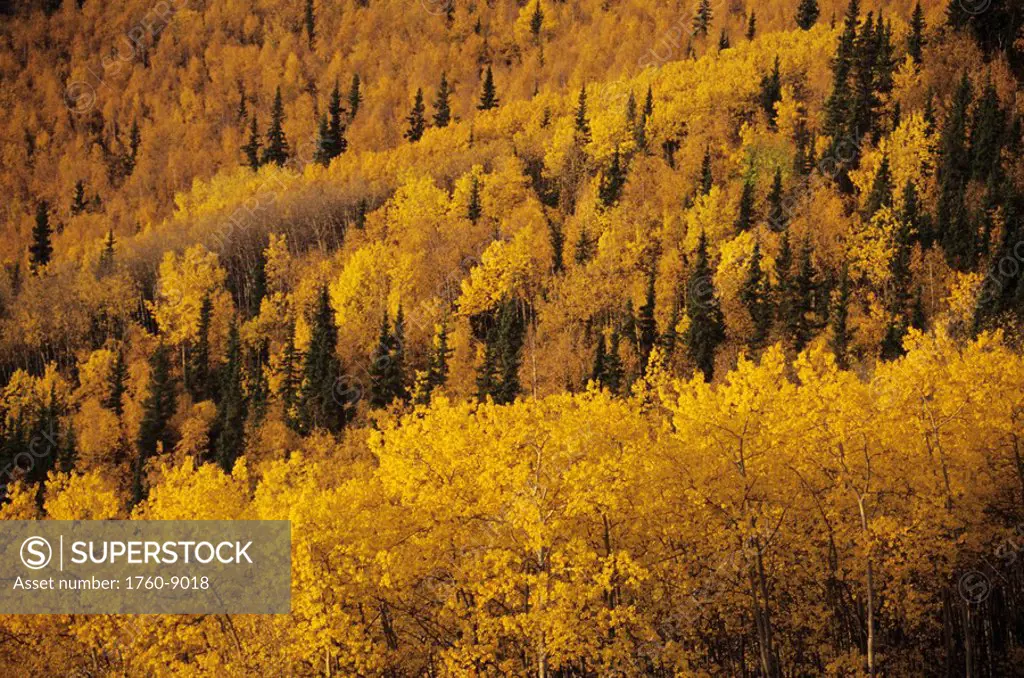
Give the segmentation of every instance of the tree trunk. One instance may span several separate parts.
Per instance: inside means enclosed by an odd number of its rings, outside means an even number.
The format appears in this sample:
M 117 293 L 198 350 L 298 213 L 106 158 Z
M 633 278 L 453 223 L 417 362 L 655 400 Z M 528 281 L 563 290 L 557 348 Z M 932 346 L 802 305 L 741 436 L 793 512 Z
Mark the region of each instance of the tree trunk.
M 867 655 L 868 673 L 872 678 L 876 675 L 874 651 L 875 634 L 874 629 L 874 592 L 872 559 L 869 552 L 866 565 L 867 607 Z M 858 496 L 858 505 L 861 521 L 862 531 L 867 535 L 868 527 L 863 497 Z

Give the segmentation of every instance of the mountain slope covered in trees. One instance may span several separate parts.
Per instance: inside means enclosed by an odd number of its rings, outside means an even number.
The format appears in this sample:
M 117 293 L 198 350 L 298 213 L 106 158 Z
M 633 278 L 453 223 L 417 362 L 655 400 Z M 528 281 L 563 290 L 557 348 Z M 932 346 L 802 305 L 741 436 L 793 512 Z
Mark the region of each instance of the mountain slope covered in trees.
M 1020 660 L 1022 605 L 1016 528 L 1024 518 L 1020 330 L 1024 315 L 1023 11 L 1013 2 L 730 2 L 444 1 L 109 3 L 71 0 L 0 7 L 0 97 L 5 108 L 0 243 L 0 464 L 4 469 L 3 518 L 291 518 L 294 527 L 293 614 L 286 618 L 4 618 L 0 663 L 38 673 L 428 675 L 903 675 L 922 671 L 1006 676 Z

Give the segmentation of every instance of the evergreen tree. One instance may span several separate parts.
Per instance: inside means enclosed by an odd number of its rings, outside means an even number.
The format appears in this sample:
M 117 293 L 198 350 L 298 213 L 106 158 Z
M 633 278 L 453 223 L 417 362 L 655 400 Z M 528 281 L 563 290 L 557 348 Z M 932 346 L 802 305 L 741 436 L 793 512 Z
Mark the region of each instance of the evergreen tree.
M 840 278 L 839 291 L 836 301 L 835 307 L 831 313 L 832 327 L 831 345 L 838 366 L 843 369 L 848 368 L 848 352 L 850 341 L 850 331 L 848 326 L 849 304 L 850 295 L 848 266 L 844 262 Z
M 346 424 L 346 404 L 339 395 L 344 384 L 345 375 L 337 351 L 337 331 L 334 314 L 326 287 L 321 287 L 316 308 L 310 322 L 310 340 L 303 367 L 303 377 L 298 397 L 298 420 L 300 432 L 308 433 L 321 428 L 336 433 Z
M 895 49 L 892 43 L 892 31 L 891 22 L 884 21 L 880 10 L 876 26 L 875 41 L 875 68 L 876 74 L 875 85 L 877 92 L 886 95 L 891 94 L 894 84 L 894 74 L 898 64 L 895 57 Z
M 156 454 L 161 444 L 165 450 L 169 450 L 172 443 L 172 433 L 169 424 L 175 410 L 176 402 L 174 384 L 170 374 L 170 363 L 167 347 L 161 343 L 149 358 L 150 377 L 146 396 L 143 403 L 143 412 L 136 443 L 138 451 L 134 470 L 133 489 L 133 505 L 138 503 L 145 497 L 142 479 L 145 463 Z
M 115 413 L 119 418 L 123 415 L 124 397 L 127 391 L 127 366 L 124 359 L 123 350 L 118 350 L 115 357 L 108 380 L 108 393 L 101 405 Z
M 285 345 L 280 369 L 281 375 L 280 395 L 285 423 L 291 428 L 298 429 L 298 418 L 295 411 L 301 386 L 301 374 L 300 357 L 295 344 L 295 326 L 294 322 L 290 325 L 288 339 Z
M 345 138 L 345 125 L 343 121 L 344 109 L 341 104 L 341 93 L 336 80 L 328 104 L 327 152 L 330 160 L 347 151 L 347 142 Z
M 758 350 L 764 346 L 770 332 L 774 311 L 771 304 L 769 283 L 761 268 L 762 257 L 759 242 L 755 241 L 754 249 L 749 263 L 746 277 L 740 291 L 740 300 L 744 305 L 751 319 L 753 330 L 748 346 L 753 350 Z
M 800 117 L 797 121 L 794 133 L 794 140 L 796 151 L 794 156 L 793 169 L 796 175 L 801 176 L 808 176 L 812 171 L 814 162 L 813 157 L 813 139 L 811 134 L 807 127 L 806 118 Z
M 450 100 L 451 92 L 445 72 L 442 72 L 440 82 L 434 104 L 435 113 L 433 117 L 434 125 L 439 128 L 443 128 L 448 126 L 451 120 Z
M 799 352 L 803 350 L 813 337 L 815 327 L 812 317 L 814 310 L 814 300 L 816 295 L 815 272 L 812 258 L 813 248 L 809 239 L 805 239 L 801 248 L 799 267 L 791 289 L 792 295 L 788 308 L 789 316 L 787 329 L 793 338 L 795 350 Z
M 756 35 L 756 13 L 752 10 L 750 13 L 748 20 L 745 36 L 748 41 L 752 41 Z
M 246 157 L 248 166 L 255 171 L 259 168 L 260 164 L 259 154 L 261 145 L 257 117 L 255 112 L 250 120 L 250 128 L 249 141 L 241 148 Z
M 910 26 L 911 30 L 907 40 L 907 46 L 908 54 L 916 65 L 920 66 L 923 61 L 923 50 L 927 43 L 924 34 L 926 27 L 923 10 L 919 1 L 917 3 L 912 15 Z
M 486 333 L 484 360 L 477 377 L 478 396 L 483 399 L 489 396 L 498 404 L 507 404 L 514 401 L 520 390 L 520 384 L 518 374 L 525 331 L 522 315 L 515 300 L 508 300 L 501 303 L 497 309 L 489 313 L 489 328 Z
M 482 215 L 481 182 L 475 173 L 471 178 L 470 193 L 467 208 L 467 217 L 474 225 Z
M 549 239 L 552 249 L 552 272 L 557 275 L 564 271 L 564 242 L 565 238 L 561 226 L 554 220 L 548 219 L 549 235 Z
M 579 266 L 586 264 L 593 256 L 593 244 L 585 226 L 583 226 L 580 231 L 575 247 L 574 261 Z
M 977 104 L 970 136 L 970 153 L 973 169 L 973 176 L 980 181 L 988 181 L 994 172 L 998 173 L 1001 152 L 1006 125 L 1006 117 L 1000 105 L 998 93 L 990 80 Z
M 801 0 L 797 9 L 796 22 L 799 27 L 806 31 L 811 29 L 817 21 L 820 15 L 820 11 L 817 0 Z
M 636 100 L 632 91 L 630 91 L 625 107 L 625 120 L 627 129 L 634 129 L 636 124 L 638 112 Z
M 304 25 L 307 37 L 308 46 L 311 51 L 315 48 L 316 30 L 315 26 L 316 24 L 313 0 L 306 0 L 305 8 Z
M 603 332 L 598 332 L 598 341 L 595 352 L 594 364 L 591 373 L 590 380 L 595 383 L 600 387 L 604 387 L 607 367 L 606 365 L 607 359 L 605 337 Z
M 584 85 L 580 88 L 575 116 L 575 137 L 578 144 L 582 146 L 590 142 L 591 138 L 591 134 L 587 111 L 586 86 Z
M 108 229 L 108 232 L 104 240 L 103 249 L 100 254 L 98 265 L 98 273 L 101 277 L 109 274 L 113 272 L 115 264 L 115 257 L 116 241 L 112 229 Z
M 362 101 L 362 95 L 360 90 L 361 82 L 358 74 L 353 74 L 352 80 L 348 95 L 349 113 L 349 121 L 353 120 L 355 117 Z
M 838 41 L 835 55 L 832 62 L 832 90 L 825 104 L 824 133 L 832 138 L 832 148 L 829 154 L 834 157 L 843 157 L 839 151 L 842 145 L 847 142 L 849 135 L 849 122 L 853 105 L 853 97 L 850 80 L 853 70 L 857 44 L 857 31 L 859 24 L 859 0 L 850 0 L 844 21 L 843 31 Z
M 141 144 L 141 135 L 137 119 L 133 119 L 129 134 L 129 151 L 127 159 L 127 174 L 130 175 L 133 173 L 137 163 L 139 149 Z
M 965 205 L 965 193 L 971 170 L 970 154 L 966 144 L 968 113 L 972 98 L 970 80 L 964 72 L 943 126 L 939 147 L 939 166 L 937 172 L 939 191 L 936 214 L 939 237 L 949 263 L 959 270 L 966 270 L 973 264 L 975 244 Z
M 269 385 L 264 366 L 267 361 L 269 348 L 267 339 L 263 341 L 259 347 L 251 351 L 249 361 L 247 386 L 246 391 L 247 405 L 251 424 L 255 429 L 264 421 L 269 399 Z
M 28 248 L 30 268 L 33 274 L 38 274 L 50 261 L 53 253 L 53 249 L 51 241 L 52 231 L 49 218 L 49 207 L 47 201 L 40 201 L 37 205 L 34 225 L 32 231 L 32 242 Z
M 326 114 L 320 116 L 318 127 L 317 138 L 313 157 L 314 161 L 324 166 L 328 166 L 331 160 L 330 151 L 329 127 Z
M 613 331 L 607 353 L 605 358 L 602 384 L 613 393 L 618 393 L 621 387 L 624 375 L 623 367 L 619 349 L 620 347 L 620 336 L 618 331 Z
M 892 180 L 888 155 L 884 154 L 874 178 L 871 190 L 865 203 L 864 214 L 865 219 L 871 219 L 878 210 L 884 206 L 892 206 Z
M 75 184 L 70 210 L 71 216 L 76 216 L 84 212 L 87 206 L 84 194 L 84 182 L 81 180 L 77 180 Z
M 653 111 L 653 97 L 651 87 L 649 86 L 646 94 L 645 103 L 633 131 L 634 140 L 639 150 L 646 150 L 647 146 L 646 131 L 646 125 Z
M 616 146 L 609 167 L 601 176 L 599 186 L 599 198 L 602 204 L 606 207 L 610 207 L 617 203 L 620 197 L 625 184 L 625 173 L 623 169 L 618 146 Z
M 785 208 L 781 168 L 777 168 L 774 177 L 772 187 L 767 197 L 768 207 L 768 221 L 771 228 L 778 231 L 784 230 L 788 224 L 788 216 Z
M 239 333 L 236 319 L 232 319 L 229 332 L 226 360 L 219 370 L 220 382 L 220 398 L 217 404 L 217 411 L 215 445 L 216 459 L 226 474 L 231 472 L 238 457 L 244 453 L 244 429 L 246 417 L 246 403 L 243 391 L 242 376 L 242 359 Z
M 486 69 L 482 86 L 480 101 L 477 108 L 482 111 L 490 110 L 499 106 L 499 100 L 497 96 L 492 69 L 489 64 Z
M 759 102 L 768 120 L 771 127 L 774 128 L 777 114 L 775 107 L 782 97 L 782 92 L 780 70 L 780 61 L 776 56 L 771 73 L 762 77 L 760 84 Z
M 433 340 L 433 345 L 428 357 L 425 398 L 424 402 L 429 401 L 429 396 L 435 390 L 444 386 L 447 382 L 449 370 L 449 361 L 453 351 L 448 344 L 448 335 L 447 322 L 443 320 Z
M 730 43 L 727 31 L 723 28 L 721 32 L 718 45 L 719 51 L 722 51 L 730 48 Z
M 185 381 L 189 391 L 196 402 L 209 399 L 213 396 L 212 381 L 209 365 L 210 356 L 209 345 L 209 337 L 212 315 L 212 301 L 209 294 L 205 294 L 201 303 L 196 342 L 189 354 Z
M 704 156 L 702 160 L 701 177 L 699 185 L 699 195 L 708 195 L 713 185 L 712 158 L 711 158 L 710 147 L 706 147 Z
M 656 265 L 652 260 L 648 274 L 645 301 L 638 311 L 636 322 L 637 345 L 640 358 L 641 371 L 646 371 L 650 355 L 655 345 L 658 334 L 655 313 L 656 298 L 655 291 Z
M 873 14 L 868 11 L 855 44 L 856 51 L 853 61 L 852 85 L 853 91 L 853 100 L 846 129 L 847 137 L 855 142 L 868 133 L 872 135 L 876 132 L 878 109 L 881 104 L 877 90 L 878 60 L 877 37 L 874 27 Z M 856 142 L 853 148 L 856 155 Z
M 289 151 L 289 146 L 283 131 L 283 125 L 284 115 L 280 87 L 276 91 L 272 111 L 271 124 L 266 136 L 266 143 L 261 160 L 261 164 L 273 163 L 282 167 L 288 159 Z
M 238 83 L 239 95 L 239 102 L 236 111 L 236 121 L 240 122 L 244 120 L 248 117 L 247 100 L 247 95 L 244 82 L 243 83 L 240 79 Z
M 700 0 L 700 2 L 692 23 L 693 27 L 693 34 L 696 36 L 707 36 L 708 34 L 712 19 L 712 10 L 710 0 Z
M 369 401 L 371 408 L 377 409 L 389 406 L 395 399 L 404 400 L 407 396 L 404 369 L 404 324 L 400 309 L 392 332 L 387 314 L 384 314 L 377 345 L 372 353 L 369 370 L 370 384 L 370 392 Z
M 890 311 L 898 314 L 904 312 L 909 294 L 911 279 L 910 261 L 913 236 L 918 228 L 919 221 L 916 190 L 912 181 L 908 179 L 905 185 L 903 193 L 903 207 L 900 214 L 899 225 L 894 235 L 893 254 L 890 263 L 890 282 L 892 293 L 890 297 Z
M 926 133 L 930 136 L 934 134 L 936 129 L 936 117 L 934 105 L 934 92 L 929 88 L 927 94 L 923 115 L 923 119 L 926 124 Z
M 412 110 L 407 118 L 408 126 L 407 130 L 403 136 L 411 142 L 415 142 L 419 141 L 425 131 L 426 125 L 424 114 L 425 112 L 422 89 L 418 88 L 415 95 Z
M 891 319 L 886 327 L 886 330 L 881 343 L 879 356 L 881 360 L 887 362 L 898 359 L 905 354 L 903 343 L 904 338 L 907 332 L 907 327 L 900 319 Z
M 736 232 L 743 232 L 749 230 L 753 223 L 754 219 L 754 211 L 755 189 L 752 179 L 748 178 L 744 182 L 740 199 L 738 213 L 735 223 Z
M 690 321 L 686 339 L 689 357 L 708 382 L 712 380 L 714 373 L 715 354 L 718 346 L 725 340 L 725 324 L 713 283 L 713 275 L 708 257 L 706 235 L 702 233 L 698 244 L 697 257 L 687 285 L 689 291 L 687 309 Z
M 540 33 L 542 29 L 544 16 L 540 0 L 536 0 L 534 11 L 530 20 L 530 30 L 535 42 L 539 45 L 540 37 Z

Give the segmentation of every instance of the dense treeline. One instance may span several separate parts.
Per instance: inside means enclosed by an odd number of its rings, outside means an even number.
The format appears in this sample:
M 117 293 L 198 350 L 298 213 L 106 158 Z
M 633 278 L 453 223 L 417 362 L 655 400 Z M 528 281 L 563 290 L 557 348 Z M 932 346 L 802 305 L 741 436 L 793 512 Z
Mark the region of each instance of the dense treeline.
M 88 1 L 12 6 L 0 29 L 5 104 L 3 270 L 0 277 L 0 449 L 5 517 L 290 517 L 295 523 L 295 610 L 290 619 L 4 619 L 3 662 L 101 674 L 189 671 L 247 675 L 274 666 L 295 674 L 779 675 L 940 672 L 1006 676 L 1020 652 L 1020 577 L 1014 565 L 1024 489 L 1019 461 L 1024 183 L 1021 90 L 1024 13 L 1004 0 L 972 12 L 955 2 L 726 3 L 442 2 L 406 12 L 386 2 L 177 5 L 165 16 Z M 119 27 L 138 27 L 118 62 Z

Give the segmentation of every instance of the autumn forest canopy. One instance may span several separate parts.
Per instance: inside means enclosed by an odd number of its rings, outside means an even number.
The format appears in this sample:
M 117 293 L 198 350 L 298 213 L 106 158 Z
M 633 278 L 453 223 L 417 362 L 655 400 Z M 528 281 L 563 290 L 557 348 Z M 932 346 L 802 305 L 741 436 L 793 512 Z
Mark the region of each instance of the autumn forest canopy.
M 738 676 L 1024 676 L 1024 198 L 1024 7 L 1014 0 L 291 0 L 2 0 L 0 25 L 0 519 L 289 519 L 293 529 L 291 615 L 0 616 L 0 673 L 5 675 Z

